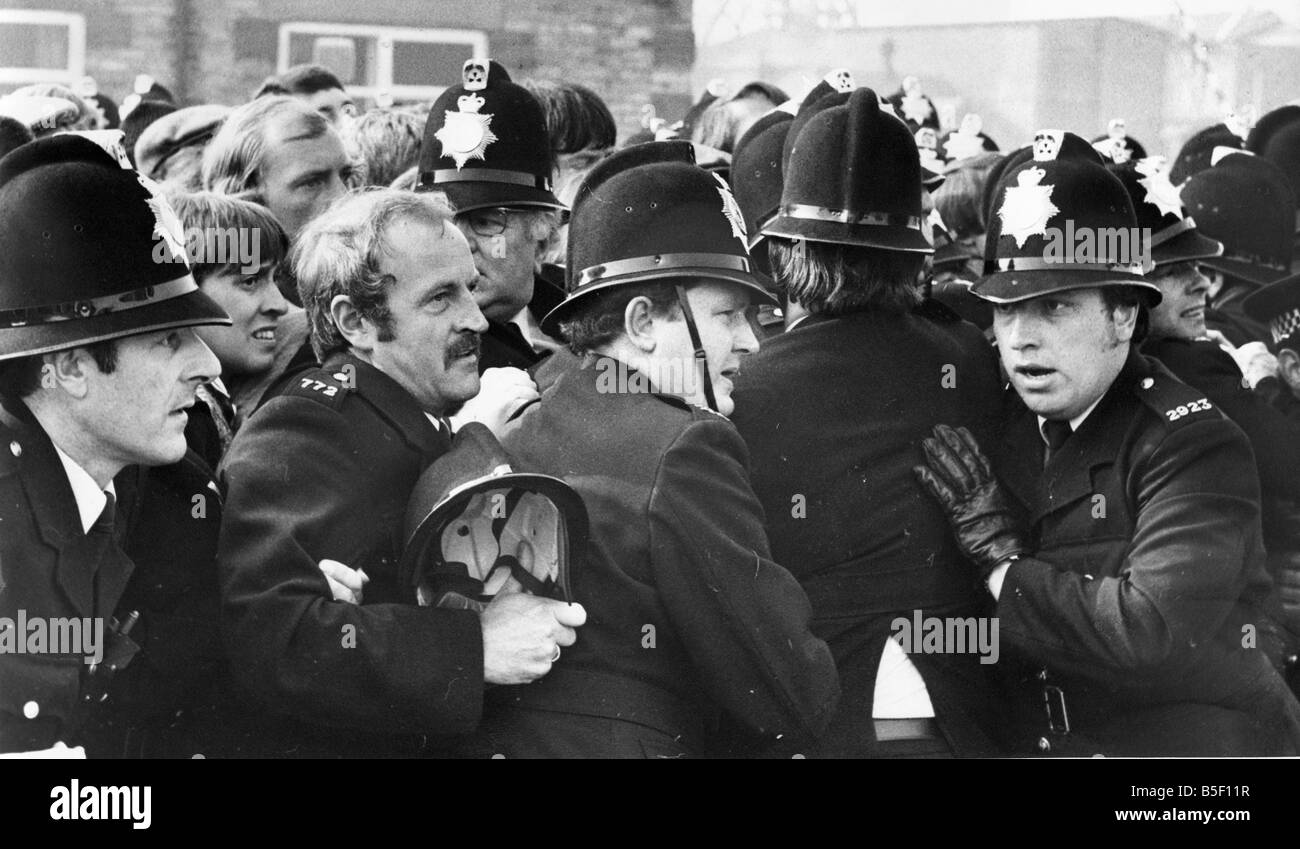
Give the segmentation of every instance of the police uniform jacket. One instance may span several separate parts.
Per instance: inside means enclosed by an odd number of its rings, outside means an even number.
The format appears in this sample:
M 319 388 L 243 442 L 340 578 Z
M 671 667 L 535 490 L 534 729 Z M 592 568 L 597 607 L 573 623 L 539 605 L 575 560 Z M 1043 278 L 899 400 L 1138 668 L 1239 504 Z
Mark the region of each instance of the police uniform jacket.
M 1009 390 L 1007 421 L 995 462 L 1003 481 L 1025 511 L 1035 553 L 1010 565 L 997 602 L 1005 671 L 1016 673 L 1015 750 L 1136 755 L 1295 754 L 1300 743 L 1300 709 L 1275 669 L 1280 643 L 1267 611 L 1273 604 L 1261 539 L 1258 483 L 1248 440 L 1201 392 L 1178 381 L 1161 364 L 1131 351 L 1123 370 L 1095 409 L 1043 468 L 1043 443 L 1035 415 Z M 1054 727 L 1066 735 L 1048 734 L 1041 673 L 1064 694 L 1065 709 L 1054 711 Z
M 823 754 L 866 756 L 876 748 L 871 720 L 876 673 L 892 621 L 899 616 L 977 616 L 983 603 L 972 568 L 955 546 L 945 514 L 919 484 L 912 467 L 925 462 L 919 445 L 937 423 L 968 427 L 978 437 L 991 438 L 998 413 L 997 365 L 981 332 L 935 301 L 928 301 L 912 313 L 865 311 L 837 317 L 809 316 L 793 330 L 771 340 L 743 362 L 736 383 L 734 420 L 751 453 L 754 488 L 764 510 L 774 557 L 797 577 L 812 601 L 815 633 L 826 639 L 835 655 L 845 692 L 839 713 L 822 743 Z M 926 683 L 941 729 L 955 750 L 963 754 L 988 753 L 990 741 L 980 728 L 990 706 L 988 667 L 970 654 L 911 656 Z
M 95 711 L 84 732 L 88 757 L 217 757 L 239 754 L 256 724 L 256 715 L 245 710 L 235 697 L 220 631 L 216 557 L 223 502 L 214 470 L 221 457 L 221 439 L 211 411 L 200 399 L 190 410 L 185 434 L 189 450 L 179 463 L 157 467 L 128 466 L 114 479 L 118 498 L 118 523 L 124 530 L 123 548 L 136 566 L 114 613 L 119 622 L 133 621 L 129 639 L 140 648 L 127 667 L 115 673 L 109 698 Z
M 1300 451 L 1295 450 L 1300 441 L 1300 427 L 1270 405 L 1266 399 L 1250 390 L 1234 360 L 1213 341 L 1180 339 L 1165 337 L 1148 339 L 1142 346 L 1142 353 L 1159 360 L 1177 379 L 1199 390 L 1246 434 L 1255 452 L 1263 497 L 1300 498 Z
M 396 581 L 406 502 L 420 472 L 449 447 L 448 437 L 434 426 L 410 394 L 384 373 L 349 354 L 337 353 L 316 370 L 304 372 L 281 395 L 266 401 L 241 429 L 228 452 L 223 472 L 227 496 L 218 554 L 223 624 L 234 673 L 255 700 L 292 721 L 267 737 L 279 747 L 272 754 L 415 754 L 431 749 L 430 739 L 472 731 L 479 720 L 483 687 L 483 653 L 480 623 L 476 612 L 417 607 Z M 334 601 L 317 562 L 329 558 L 364 571 L 370 576 L 361 606 Z
M 824 727 L 839 695 L 836 673 L 828 648 L 808 630 L 809 601 L 789 573 L 773 561 L 762 525 L 762 510 L 749 484 L 746 446 L 725 417 L 652 391 L 636 372 L 609 358 L 581 360 L 561 351 L 550 358 L 538 379 L 544 393 L 502 441 L 523 466 L 561 477 L 583 497 L 592 527 L 585 564 L 573 576 L 575 596 L 589 614 L 587 622 L 544 680 L 501 691 L 504 721 L 489 724 L 504 755 L 666 757 L 700 754 L 719 708 L 756 735 L 814 734 Z
M 1300 400 L 1289 387 L 1276 378 L 1272 378 L 1275 384 L 1271 404 L 1291 421 L 1300 423 Z
M 1251 391 L 1234 360 L 1213 341 L 1160 338 L 1146 341 L 1143 352 L 1160 360 L 1178 379 L 1204 392 L 1207 398 L 1244 431 L 1252 446 L 1261 485 L 1263 530 L 1269 574 L 1278 586 L 1289 653 L 1300 647 L 1300 449 L 1300 420 L 1293 420 L 1267 400 L 1267 387 Z M 1270 378 L 1273 391 L 1277 392 L 1278 379 Z
M 13 638 L 27 645 L 26 634 L 19 630 L 20 611 L 27 621 L 100 617 L 107 623 L 132 571 L 132 563 L 109 534 L 84 533 L 71 485 L 50 439 L 21 402 L 6 402 L 8 412 L 0 414 L 0 619 L 9 620 Z M 0 752 L 45 749 L 60 741 L 77 746 L 85 715 L 75 707 L 90 672 L 83 653 L 20 653 L 0 652 Z

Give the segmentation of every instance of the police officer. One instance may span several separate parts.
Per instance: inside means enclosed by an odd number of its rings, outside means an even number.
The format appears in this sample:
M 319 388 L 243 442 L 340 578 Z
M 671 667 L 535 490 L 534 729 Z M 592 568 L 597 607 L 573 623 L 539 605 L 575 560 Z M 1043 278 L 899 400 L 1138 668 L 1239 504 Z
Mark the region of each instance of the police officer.
M 1170 168 L 1169 175 L 1172 182 L 1177 186 L 1183 186 L 1192 176 L 1212 166 L 1212 160 L 1217 149 L 1221 147 L 1239 150 L 1245 149 L 1246 136 L 1229 125 L 1226 121 L 1202 129 L 1193 134 L 1181 147 Z
M 1292 103 L 1274 110 L 1263 116 L 1251 131 L 1246 143 L 1246 148 L 1276 165 L 1286 175 L 1294 195 L 1300 202 L 1300 104 Z M 1296 225 L 1297 236 L 1300 241 L 1300 213 L 1298 211 Z M 1300 271 L 1293 263 L 1292 271 Z
M 1147 159 L 1109 167 L 1127 188 L 1142 232 L 1150 234 L 1152 271 L 1147 277 L 1161 289 L 1161 302 L 1150 310 L 1150 331 L 1140 347 L 1143 354 L 1160 360 L 1178 379 L 1205 393 L 1210 402 L 1241 428 L 1251 443 L 1261 487 L 1263 529 L 1270 574 L 1276 575 L 1300 550 L 1300 455 L 1294 448 L 1300 441 L 1300 427 L 1271 406 L 1264 390 L 1254 391 L 1261 382 L 1275 383 L 1276 360 L 1259 340 L 1236 348 L 1216 331 L 1214 340 L 1206 325 L 1206 296 L 1212 283 L 1201 270 L 1200 261 L 1212 261 L 1223 253 L 1222 244 L 1201 234 L 1192 218 L 1184 214 L 1178 192 L 1169 181 L 1159 160 Z M 1288 638 L 1288 652 L 1295 652 L 1297 635 Z
M 60 741 L 76 744 L 118 667 L 126 666 L 133 652 L 128 623 L 110 620 L 134 567 L 119 545 L 130 504 L 119 510 L 116 476 L 131 464 L 164 465 L 178 462 L 186 455 L 185 427 L 196 400 L 196 387 L 218 375 L 218 362 L 195 333 L 194 326 L 230 323 L 219 307 L 198 289 L 187 264 L 180 224 L 155 185 L 131 171 L 118 133 L 118 142 L 102 145 L 72 133 L 31 142 L 0 161 L 0 393 L 5 407 L 0 426 L 0 612 L 0 641 L 9 643 L 0 655 L 0 751 L 45 749 Z M 102 636 L 80 647 L 50 645 L 32 654 L 16 652 L 24 620 L 50 628 L 56 620 L 79 620 L 85 637 Z
M 527 683 L 549 672 L 557 646 L 571 644 L 582 610 L 521 593 L 500 599 L 479 615 L 474 611 L 416 607 L 397 583 L 406 502 L 421 471 L 449 448 L 448 413 L 478 392 L 478 334 L 487 326 L 470 290 L 477 276 L 468 247 L 443 203 L 409 192 L 376 189 L 341 202 L 303 231 L 291 259 L 322 365 L 295 378 L 284 393 L 266 402 L 235 436 L 222 474 L 228 493 L 219 549 L 223 621 L 235 676 L 265 713 L 267 737 L 253 753 L 311 755 L 412 755 L 442 750 L 449 737 L 471 733 L 479 721 L 485 684 Z M 333 561 L 335 578 L 321 572 L 324 561 Z M 338 583 L 362 597 L 344 597 Z
M 418 192 L 441 191 L 456 211 L 456 222 L 470 243 L 480 278 L 475 296 L 489 323 L 483 342 L 480 370 L 503 367 L 530 368 L 559 345 L 540 329 L 539 320 L 565 297 L 562 290 L 537 275 L 541 258 L 559 226 L 565 208 L 552 192 L 554 161 L 542 106 L 528 90 L 512 82 L 508 73 L 498 62 L 472 59 L 465 62 L 461 83 L 447 89 L 435 102 L 427 124 L 420 156 Z
M 1243 306 L 1249 316 L 1268 325 L 1270 335 L 1269 344 L 1278 361 L 1277 382 L 1267 387 L 1273 391 L 1274 405 L 1292 419 L 1300 423 L 1300 275 L 1292 275 L 1260 289 L 1246 298 Z
M 1000 441 L 988 445 L 998 476 L 970 433 L 941 427 L 926 444 L 927 465 L 917 471 L 948 514 L 961 546 L 981 569 L 1001 623 L 1004 664 L 1013 697 L 1008 740 L 1014 751 L 1061 754 L 1186 755 L 1296 754 L 1300 745 L 1300 708 L 1274 669 L 1281 651 L 1267 611 L 1272 602 L 1260 532 L 1259 489 L 1247 438 L 1204 396 L 1134 349 L 1147 307 L 1159 297 L 1159 289 L 1143 277 L 1140 256 L 1098 235 L 1136 228 L 1136 217 L 1122 184 L 1093 158 L 1074 154 L 1060 131 L 1039 131 L 1032 158 L 1008 172 L 998 190 L 990 237 L 993 269 L 973 290 L 995 305 L 994 328 L 1004 369 L 1012 382 Z
M 1270 334 L 1269 345 L 1278 362 L 1276 378 L 1264 379 L 1256 392 L 1270 398 L 1272 405 L 1294 425 L 1300 426 L 1300 275 L 1292 275 L 1260 289 L 1246 298 L 1242 306 L 1250 317 L 1267 324 Z M 1300 695 L 1300 661 L 1295 650 L 1300 643 L 1300 554 L 1293 545 L 1288 549 L 1269 549 L 1271 570 L 1277 585 L 1286 625 L 1292 638 L 1289 679 L 1293 690 Z M 1300 510 L 1279 511 L 1277 534 L 1288 534 L 1291 540 L 1300 539 Z
M 778 108 L 759 118 L 737 142 L 733 154 L 731 174 L 731 185 L 747 226 L 746 239 L 751 258 L 763 281 L 781 299 L 772 282 L 765 238 L 760 229 L 778 212 L 783 184 L 782 150 L 794 116 L 785 108 Z M 784 304 L 779 308 L 760 306 L 758 318 L 760 326 L 769 334 L 783 331 Z
M 543 323 L 565 337 L 579 357 L 557 353 L 539 372 L 542 400 L 526 410 L 502 442 L 527 467 L 563 478 L 584 498 L 592 524 L 586 563 L 574 577 L 574 597 L 592 611 L 591 623 L 546 680 L 502 695 L 508 706 L 490 726 L 506 756 L 674 757 L 707 754 L 720 713 L 765 744 L 778 737 L 807 739 L 824 728 L 838 693 L 835 669 L 825 644 L 808 630 L 808 600 L 790 575 L 771 558 L 758 501 L 749 485 L 745 446 L 731 422 L 733 379 L 743 356 L 759 345 L 746 318 L 752 298 L 771 301 L 754 277 L 745 247 L 745 227 L 730 191 L 720 179 L 695 165 L 690 143 L 672 140 L 627 147 L 592 169 L 575 202 L 567 266 L 572 293 Z
M 1210 166 L 1191 177 L 1180 191 L 1185 210 L 1196 222 L 1200 232 L 1225 244 L 1221 256 L 1202 259 L 1202 264 L 1214 271 L 1207 324 L 1210 329 L 1220 331 L 1234 347 L 1267 339 L 1267 330 L 1244 313 L 1240 302 L 1254 290 L 1284 277 L 1291 271 L 1297 204 L 1286 175 L 1269 160 L 1221 146 L 1211 152 Z
M 755 491 L 763 507 L 774 557 L 793 571 L 812 601 L 815 633 L 828 640 L 844 684 L 844 700 L 817 753 L 844 756 L 990 752 L 993 745 L 976 720 L 988 691 L 976 654 L 907 657 L 889 633 L 897 616 L 974 616 L 981 603 L 972 570 L 947 531 L 945 516 L 918 485 L 910 468 L 920 459 L 919 441 L 947 416 L 990 436 L 996 413 L 997 375 L 993 354 L 980 332 L 935 302 L 923 301 L 917 278 L 932 248 L 922 233 L 922 186 L 918 149 L 906 125 L 880 107 L 876 93 L 863 87 L 809 119 L 794 142 L 779 212 L 765 228 L 778 287 L 809 316 L 747 360 L 738 376 L 736 425 L 750 449 Z

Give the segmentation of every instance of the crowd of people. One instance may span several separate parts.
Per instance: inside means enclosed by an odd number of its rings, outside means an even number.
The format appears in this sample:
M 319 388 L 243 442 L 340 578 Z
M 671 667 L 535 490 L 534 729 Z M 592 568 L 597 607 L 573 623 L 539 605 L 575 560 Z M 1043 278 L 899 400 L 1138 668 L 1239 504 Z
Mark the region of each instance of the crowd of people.
M 435 102 L 361 109 L 328 69 L 304 65 L 267 80 L 247 103 L 184 105 L 147 77 L 121 109 L 92 87 L 30 86 L 0 99 L 0 752 L 118 757 L 924 757 L 1300 755 L 1300 214 L 1300 104 L 1281 105 L 1255 122 L 1235 115 L 1192 136 L 1175 156 L 1150 155 L 1117 118 L 1099 135 L 1047 128 L 1005 153 L 972 114 L 947 129 L 916 77 L 886 97 L 836 69 L 798 100 L 762 81 L 729 93 L 712 86 L 679 122 L 653 118 L 623 143 L 601 96 L 583 85 L 515 80 L 498 61 L 473 59 Z

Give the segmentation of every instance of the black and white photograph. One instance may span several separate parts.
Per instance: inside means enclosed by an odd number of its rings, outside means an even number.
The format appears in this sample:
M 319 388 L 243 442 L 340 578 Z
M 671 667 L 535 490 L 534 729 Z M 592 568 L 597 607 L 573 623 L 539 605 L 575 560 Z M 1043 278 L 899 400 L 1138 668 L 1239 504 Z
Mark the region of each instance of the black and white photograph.
M 936 778 L 975 760 L 1026 783 L 1099 769 L 1096 821 L 1240 822 L 1267 817 L 1270 782 L 1233 773 L 1300 757 L 1300 15 L 1296 0 L 1134 0 L 887 3 L 876 0 L 0 0 L 0 775 L 35 792 L 34 821 L 119 820 L 114 830 L 148 830 L 172 778 L 205 770 L 161 761 L 646 759 L 950 761 L 906 768 Z M 220 775 L 272 783 L 278 773 L 230 765 Z

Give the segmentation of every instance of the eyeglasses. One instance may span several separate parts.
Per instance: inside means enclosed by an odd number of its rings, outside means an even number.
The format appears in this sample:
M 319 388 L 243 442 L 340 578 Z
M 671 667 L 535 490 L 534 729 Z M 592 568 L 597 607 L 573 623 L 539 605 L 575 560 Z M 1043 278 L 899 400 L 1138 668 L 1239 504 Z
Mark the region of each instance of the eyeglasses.
M 467 223 L 472 232 L 479 236 L 492 236 L 499 235 L 507 229 L 510 214 L 520 214 L 524 211 L 503 207 L 494 207 L 473 210 L 457 215 L 456 220 L 457 225 Z

